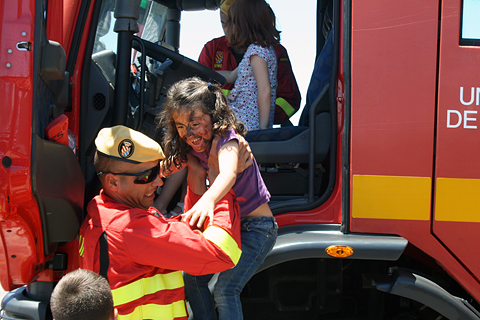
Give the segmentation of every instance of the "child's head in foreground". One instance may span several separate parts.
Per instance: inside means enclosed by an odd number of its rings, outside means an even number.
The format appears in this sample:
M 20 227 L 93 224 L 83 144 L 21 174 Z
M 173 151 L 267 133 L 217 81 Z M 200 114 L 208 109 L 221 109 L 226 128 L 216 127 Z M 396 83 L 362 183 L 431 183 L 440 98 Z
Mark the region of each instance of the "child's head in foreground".
M 114 307 L 111 290 L 107 280 L 103 277 L 91 271 L 82 269 L 78 269 L 65 275 L 58 283 L 52 292 L 50 304 L 53 317 L 56 320 L 112 320 L 117 318 L 117 313 Z

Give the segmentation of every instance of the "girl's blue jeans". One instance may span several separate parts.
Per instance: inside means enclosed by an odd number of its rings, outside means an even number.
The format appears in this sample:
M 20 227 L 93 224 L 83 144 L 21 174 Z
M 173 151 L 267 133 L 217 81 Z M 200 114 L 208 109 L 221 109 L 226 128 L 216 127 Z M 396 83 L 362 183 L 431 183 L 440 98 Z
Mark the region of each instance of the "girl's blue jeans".
M 190 304 L 195 320 L 217 320 L 217 315 L 215 310 L 215 306 L 218 311 L 218 318 L 221 320 L 239 320 L 243 319 L 242 307 L 240 299 L 240 294 L 246 284 L 265 259 L 267 255 L 273 247 L 277 237 L 278 227 L 273 217 L 246 217 L 241 220 L 241 237 L 242 253 L 239 262 L 235 267 L 220 273 L 213 291 L 213 298 L 207 284 L 214 275 L 194 276 L 184 273 L 186 297 Z

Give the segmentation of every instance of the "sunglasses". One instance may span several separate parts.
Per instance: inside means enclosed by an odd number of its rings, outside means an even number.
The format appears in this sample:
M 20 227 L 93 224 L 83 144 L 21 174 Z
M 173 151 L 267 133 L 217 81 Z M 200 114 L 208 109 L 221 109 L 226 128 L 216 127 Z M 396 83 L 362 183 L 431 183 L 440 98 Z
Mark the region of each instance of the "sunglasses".
M 135 176 L 137 177 L 134 181 L 135 184 L 147 184 L 153 182 L 157 177 L 160 171 L 160 163 L 159 163 L 154 167 L 152 168 L 139 173 L 123 173 L 105 172 L 101 172 L 97 173 L 98 176 L 110 173 L 111 174 L 118 175 L 131 176 Z

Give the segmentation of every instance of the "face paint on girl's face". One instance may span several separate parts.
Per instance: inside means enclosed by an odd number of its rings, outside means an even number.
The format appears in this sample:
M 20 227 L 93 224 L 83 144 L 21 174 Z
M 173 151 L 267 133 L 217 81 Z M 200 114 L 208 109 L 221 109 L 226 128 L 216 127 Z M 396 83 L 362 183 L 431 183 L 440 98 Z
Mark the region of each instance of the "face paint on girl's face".
M 213 134 L 211 117 L 198 109 L 191 112 L 178 112 L 173 117 L 179 136 L 197 152 L 203 152 L 207 150 L 211 141 L 213 138 Z

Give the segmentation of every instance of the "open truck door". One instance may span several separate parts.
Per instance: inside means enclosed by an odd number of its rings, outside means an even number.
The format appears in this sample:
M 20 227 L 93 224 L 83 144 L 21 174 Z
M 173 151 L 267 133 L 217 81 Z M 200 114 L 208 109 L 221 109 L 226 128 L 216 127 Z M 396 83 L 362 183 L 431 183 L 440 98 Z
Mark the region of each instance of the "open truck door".
M 63 18 L 54 25 L 55 13 L 63 12 L 63 1 L 49 3 L 49 12 L 44 8 L 43 1 L 2 1 L 2 13 L 0 46 L 5 49 L 2 58 L 2 67 L 0 71 L 0 90 L 4 95 L 0 125 L 0 138 L 2 165 L 0 169 L 0 184 L 2 189 L 0 200 L 1 223 L 0 244 L 1 259 L 0 278 L 3 288 L 11 290 L 26 283 L 30 285 L 7 295 L 13 313 L 3 313 L 14 315 L 17 306 L 16 301 L 31 299 L 32 303 L 17 314 L 32 317 L 43 314 L 40 319 L 44 318 L 48 308 L 48 298 L 42 295 L 53 288 L 54 270 L 67 271 L 68 265 L 74 266 L 75 255 L 68 258 L 62 247 L 75 240 L 83 216 L 84 178 L 75 154 L 75 136 L 68 132 L 68 118 L 63 114 L 69 106 L 69 93 L 70 89 L 69 74 L 66 70 L 67 57 L 63 45 Z

